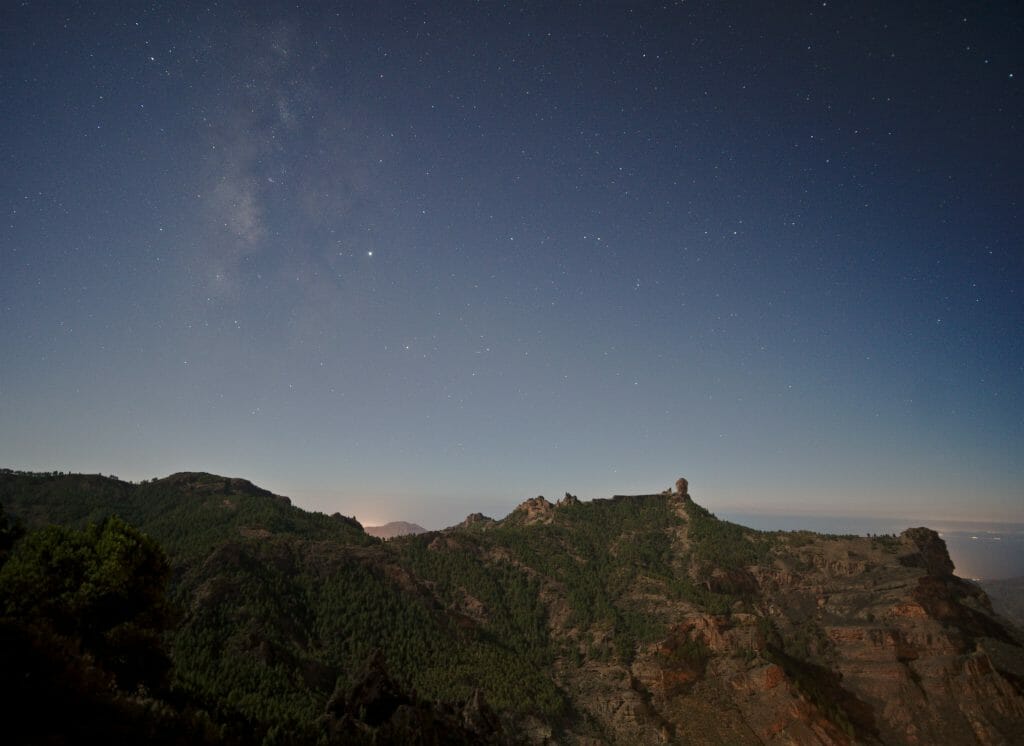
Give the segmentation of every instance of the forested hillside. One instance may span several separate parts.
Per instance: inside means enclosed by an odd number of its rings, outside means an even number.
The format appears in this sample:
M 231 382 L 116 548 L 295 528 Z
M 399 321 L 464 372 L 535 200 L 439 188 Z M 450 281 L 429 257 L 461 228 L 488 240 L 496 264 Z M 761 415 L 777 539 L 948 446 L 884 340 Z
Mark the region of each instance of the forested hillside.
M 925 528 L 872 539 L 795 533 L 761 533 L 719 520 L 690 499 L 685 480 L 663 493 L 582 502 L 568 494 L 556 504 L 533 497 L 499 522 L 475 515 L 456 528 L 381 541 L 366 534 L 354 519 L 306 512 L 244 480 L 190 472 L 138 485 L 98 476 L 0 473 L 0 605 L 4 634 L 4 694 L 18 704 L 19 732 L 55 742 L 79 732 L 140 737 L 156 729 L 165 742 L 312 743 L 462 742 L 767 743 L 783 737 L 806 743 L 910 742 L 923 733 L 954 743 L 1017 737 L 1024 722 L 1024 658 L 1018 633 L 993 617 L 983 592 L 954 576 L 941 539 Z M 58 696 L 71 716 L 56 722 L 33 712 Z M 25 676 L 41 684 L 19 689 Z

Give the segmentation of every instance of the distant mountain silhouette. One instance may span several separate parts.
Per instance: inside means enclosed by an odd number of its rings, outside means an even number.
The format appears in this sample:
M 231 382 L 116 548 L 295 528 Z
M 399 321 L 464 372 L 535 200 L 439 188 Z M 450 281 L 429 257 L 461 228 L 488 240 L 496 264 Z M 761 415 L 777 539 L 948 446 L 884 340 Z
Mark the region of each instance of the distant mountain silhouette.
M 390 539 L 398 536 L 422 534 L 428 531 L 417 524 L 401 521 L 395 521 L 379 526 L 370 526 L 364 527 L 364 531 L 369 535 L 384 539 Z

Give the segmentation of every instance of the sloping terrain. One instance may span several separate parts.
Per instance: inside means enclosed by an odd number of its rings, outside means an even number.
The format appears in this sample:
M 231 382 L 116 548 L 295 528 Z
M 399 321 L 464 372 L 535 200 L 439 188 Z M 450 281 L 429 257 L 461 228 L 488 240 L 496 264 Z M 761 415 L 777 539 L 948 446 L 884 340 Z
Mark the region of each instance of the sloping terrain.
M 114 512 L 161 543 L 171 560 L 171 600 L 178 614 L 167 638 L 175 693 L 191 702 L 202 702 L 213 721 L 242 741 L 398 742 L 417 732 L 451 742 L 614 743 L 1011 743 L 1024 741 L 1024 653 L 1020 633 L 995 616 L 981 588 L 956 577 L 942 540 L 930 529 L 910 529 L 898 537 L 868 538 L 758 532 L 717 519 L 690 499 L 684 479 L 663 493 L 582 502 L 568 494 L 554 505 L 541 497 L 527 500 L 502 521 L 474 515 L 455 528 L 383 541 L 367 536 L 353 519 L 307 513 L 245 481 L 204 474 L 180 474 L 138 486 L 98 476 L 0 474 L 0 504 L 29 528 L 54 522 L 83 527 Z
M 1006 579 L 994 580 L 985 580 L 980 583 L 990 598 L 995 611 L 1020 628 L 1024 630 L 1024 576 Z

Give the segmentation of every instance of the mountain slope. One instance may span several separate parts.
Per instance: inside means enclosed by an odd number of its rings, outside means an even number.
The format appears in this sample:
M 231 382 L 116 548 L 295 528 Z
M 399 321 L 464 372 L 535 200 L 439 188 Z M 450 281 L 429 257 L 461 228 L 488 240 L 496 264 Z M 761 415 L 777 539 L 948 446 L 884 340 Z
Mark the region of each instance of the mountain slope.
M 987 580 L 980 583 L 990 597 L 995 610 L 1020 628 L 1024 630 L 1024 576 L 1006 579 L 996 580 Z
M 717 519 L 690 499 L 683 479 L 675 492 L 582 502 L 569 495 L 555 504 L 533 497 L 499 522 L 473 515 L 458 527 L 378 542 L 350 519 L 305 513 L 247 482 L 202 474 L 177 475 L 143 486 L 97 478 L 0 474 L 0 504 L 31 526 L 48 520 L 81 523 L 116 511 L 166 546 L 175 570 L 173 592 L 182 613 L 170 649 L 179 685 L 211 704 L 227 703 L 270 733 L 292 733 L 295 740 L 402 732 L 403 717 L 455 723 L 455 713 L 495 711 L 486 731 L 494 741 L 516 737 L 534 743 L 1001 743 L 1019 741 L 1024 733 L 1024 650 L 1017 632 L 992 615 L 987 597 L 978 587 L 956 577 L 941 538 L 927 529 L 910 529 L 899 537 L 866 538 L 758 532 Z M 376 692 L 402 688 L 373 723 L 351 720 L 366 689 L 360 673 L 371 658 L 378 661 Z
M 289 499 L 258 487 L 246 480 L 196 472 L 184 472 L 136 484 L 98 475 L 64 474 L 23 474 L 4 469 L 0 474 L 0 504 L 6 505 L 30 527 L 54 523 L 81 526 L 114 513 L 152 534 L 178 562 L 201 556 L 224 540 L 245 536 L 289 535 L 309 539 L 328 539 L 364 545 L 375 543 L 354 518 L 308 512 L 292 506 Z

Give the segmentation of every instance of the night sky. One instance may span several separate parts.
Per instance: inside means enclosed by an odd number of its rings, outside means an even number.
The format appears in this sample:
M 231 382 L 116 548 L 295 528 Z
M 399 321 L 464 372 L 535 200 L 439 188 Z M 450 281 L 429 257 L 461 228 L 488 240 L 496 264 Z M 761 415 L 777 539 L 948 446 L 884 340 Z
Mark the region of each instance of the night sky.
M 344 3 L 166 2 L 2 3 L 0 26 L 0 467 L 101 473 L 137 480 L 193 469 L 248 478 L 311 509 L 355 515 L 367 525 L 400 518 L 439 528 L 478 510 L 500 518 L 526 497 L 660 491 L 685 474 L 696 499 L 710 508 L 1020 520 L 1024 507 L 1024 7 L 1019 3 L 429 2 Z

